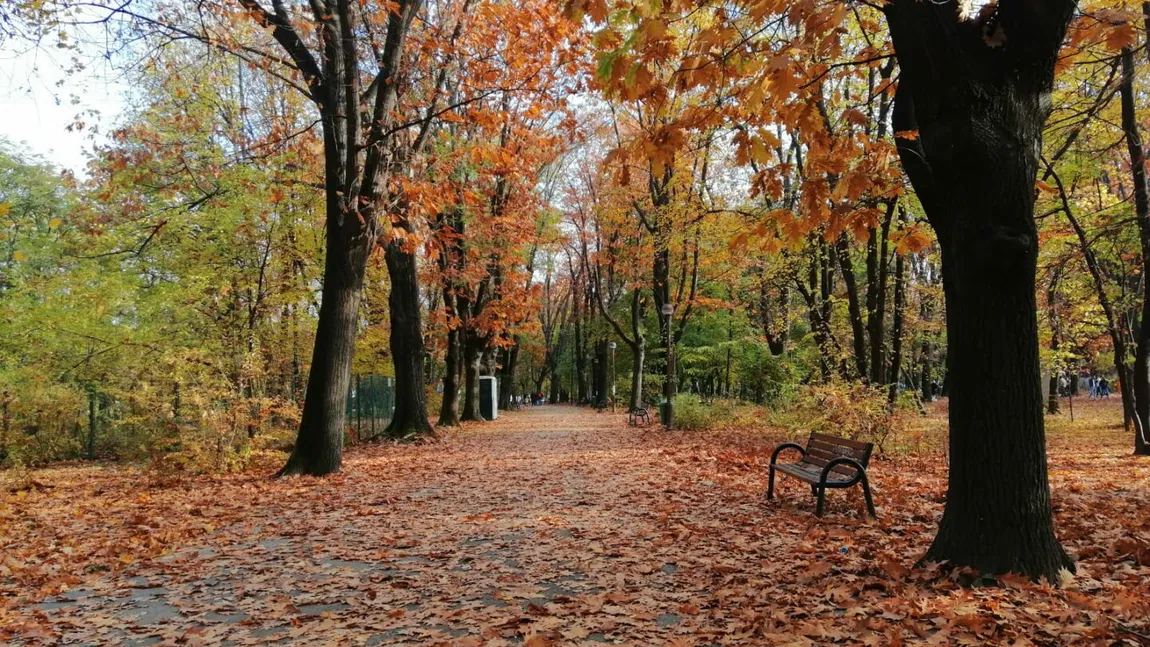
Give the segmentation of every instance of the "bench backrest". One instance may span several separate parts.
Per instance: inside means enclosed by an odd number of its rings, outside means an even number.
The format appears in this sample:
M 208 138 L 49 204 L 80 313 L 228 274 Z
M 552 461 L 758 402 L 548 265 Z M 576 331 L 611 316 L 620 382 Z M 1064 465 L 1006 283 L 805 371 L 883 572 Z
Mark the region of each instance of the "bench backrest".
M 812 432 L 809 438 L 806 448 L 806 454 L 801 461 L 823 467 L 835 458 L 844 457 L 851 458 L 859 462 L 864 468 L 868 466 L 869 459 L 873 450 L 873 444 L 860 441 Z M 837 465 L 833 470 L 834 472 L 853 477 L 856 471 L 850 465 Z

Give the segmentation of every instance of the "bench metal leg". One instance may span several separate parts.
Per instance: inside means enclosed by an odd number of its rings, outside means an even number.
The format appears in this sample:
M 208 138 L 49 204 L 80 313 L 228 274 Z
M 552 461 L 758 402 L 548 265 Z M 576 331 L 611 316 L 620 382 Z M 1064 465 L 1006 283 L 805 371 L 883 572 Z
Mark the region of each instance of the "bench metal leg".
M 873 518 L 877 518 L 877 517 L 868 480 L 865 471 L 862 474 L 862 486 L 865 500 L 869 514 Z
M 773 464 L 769 467 L 769 477 L 768 484 L 767 499 L 769 500 L 773 499 L 773 493 L 775 477 L 775 468 Z
M 816 517 L 822 517 L 824 508 L 824 504 L 826 488 L 820 488 L 816 486 L 811 487 L 817 490 L 817 496 Z

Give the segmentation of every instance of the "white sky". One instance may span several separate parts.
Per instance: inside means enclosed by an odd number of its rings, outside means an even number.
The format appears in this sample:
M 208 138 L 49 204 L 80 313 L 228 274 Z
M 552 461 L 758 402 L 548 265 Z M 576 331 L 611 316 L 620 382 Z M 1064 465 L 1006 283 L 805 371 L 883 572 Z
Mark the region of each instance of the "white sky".
M 103 135 L 112 128 L 124 106 L 124 85 L 117 80 L 115 73 L 97 55 L 82 72 L 70 73 L 66 71 L 73 53 L 47 46 L 37 48 L 9 41 L 8 45 L 18 45 L 0 50 L 0 135 L 39 155 L 63 169 L 69 169 L 82 177 L 86 164 L 85 151 L 91 151 L 93 141 L 103 141 Z M 79 117 L 86 124 L 83 130 L 70 132 L 66 128 Z

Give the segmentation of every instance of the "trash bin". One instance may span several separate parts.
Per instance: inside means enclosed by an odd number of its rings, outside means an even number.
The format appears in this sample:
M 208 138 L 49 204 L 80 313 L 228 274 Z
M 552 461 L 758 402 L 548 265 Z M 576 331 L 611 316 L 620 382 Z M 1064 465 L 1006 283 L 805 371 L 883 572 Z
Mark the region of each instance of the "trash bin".
M 496 420 L 498 416 L 498 392 L 497 379 L 492 376 L 480 376 L 480 414 L 484 419 L 489 421 Z

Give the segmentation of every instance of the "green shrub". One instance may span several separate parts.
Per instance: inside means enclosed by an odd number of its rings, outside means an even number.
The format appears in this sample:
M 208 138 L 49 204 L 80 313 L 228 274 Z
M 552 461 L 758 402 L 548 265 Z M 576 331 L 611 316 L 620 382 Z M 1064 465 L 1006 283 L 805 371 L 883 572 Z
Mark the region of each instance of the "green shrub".
M 697 394 L 677 394 L 674 399 L 674 426 L 681 429 L 690 430 L 710 430 L 720 421 L 719 411 L 713 406 L 705 403 Z

